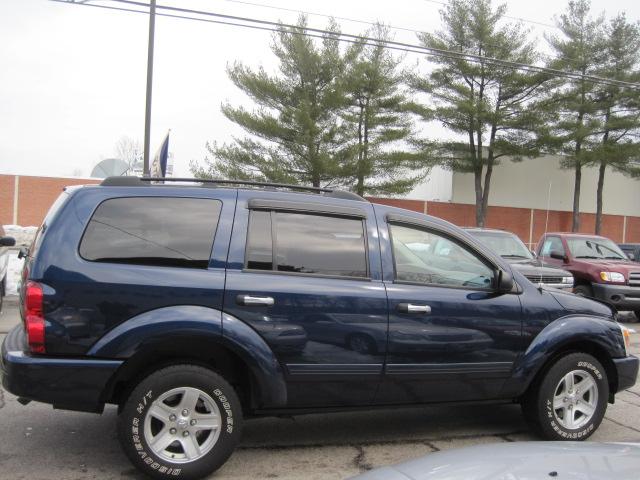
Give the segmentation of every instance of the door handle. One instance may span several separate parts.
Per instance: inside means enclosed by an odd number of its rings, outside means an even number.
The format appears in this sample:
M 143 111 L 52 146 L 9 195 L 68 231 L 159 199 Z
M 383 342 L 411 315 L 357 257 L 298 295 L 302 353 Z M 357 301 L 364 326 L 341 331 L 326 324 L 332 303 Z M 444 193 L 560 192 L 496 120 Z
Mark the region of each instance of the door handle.
M 404 313 L 416 313 L 431 314 L 431 307 L 428 305 L 420 305 L 408 303 L 400 303 L 396 306 L 398 311 Z
M 239 305 L 250 306 L 262 306 L 260 305 L 269 306 L 274 305 L 274 297 L 262 297 L 246 295 L 239 295 L 236 297 L 236 301 Z

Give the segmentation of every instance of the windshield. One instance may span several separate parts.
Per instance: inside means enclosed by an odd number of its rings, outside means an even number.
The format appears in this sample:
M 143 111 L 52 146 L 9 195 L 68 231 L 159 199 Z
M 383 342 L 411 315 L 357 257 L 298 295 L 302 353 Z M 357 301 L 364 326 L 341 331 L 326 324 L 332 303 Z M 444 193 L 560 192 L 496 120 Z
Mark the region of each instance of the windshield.
M 574 258 L 600 259 L 627 260 L 627 258 L 618 246 L 612 241 L 606 238 L 588 237 L 568 237 L 567 242 L 570 250 Z
M 533 256 L 520 239 L 516 236 L 512 234 L 504 232 L 469 231 L 469 233 L 482 243 L 490 248 L 496 253 L 503 257 L 532 259 Z

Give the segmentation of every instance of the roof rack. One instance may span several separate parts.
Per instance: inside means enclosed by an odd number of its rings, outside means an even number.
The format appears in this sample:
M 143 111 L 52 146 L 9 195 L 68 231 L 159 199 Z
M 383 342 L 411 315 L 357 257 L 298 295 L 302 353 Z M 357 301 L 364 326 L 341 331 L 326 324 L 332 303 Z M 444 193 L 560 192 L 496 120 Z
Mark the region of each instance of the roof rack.
M 165 182 L 186 182 L 206 184 L 233 185 L 240 185 L 287 189 L 297 191 L 318 193 L 330 197 L 361 201 L 366 201 L 364 198 L 352 192 L 344 190 L 328 188 L 302 186 L 289 184 L 239 180 L 217 179 L 182 178 L 170 177 L 147 177 L 125 176 L 112 176 L 106 178 L 101 182 L 100 186 L 150 186 L 150 182 L 160 181 Z

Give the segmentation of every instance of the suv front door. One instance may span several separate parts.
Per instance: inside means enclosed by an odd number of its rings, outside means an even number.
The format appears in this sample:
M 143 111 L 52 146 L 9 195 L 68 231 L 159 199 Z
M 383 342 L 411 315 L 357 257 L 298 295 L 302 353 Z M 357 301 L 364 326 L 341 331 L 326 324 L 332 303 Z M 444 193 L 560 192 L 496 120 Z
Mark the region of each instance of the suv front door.
M 514 361 L 523 348 L 521 327 L 522 313 L 519 297 L 516 293 L 498 294 L 494 289 L 498 268 L 476 248 L 469 245 L 453 231 L 439 224 L 409 218 L 378 216 L 378 224 L 384 226 L 380 231 L 383 258 L 393 258 L 392 262 L 383 262 L 384 277 L 389 303 L 389 339 L 385 370 L 385 380 L 377 398 L 377 403 L 477 400 L 497 397 Z M 391 251 L 394 255 L 385 255 L 385 251 Z
M 360 205 L 345 207 L 343 203 L 320 197 L 316 203 L 303 196 L 301 201 L 291 201 L 294 196 L 240 191 L 236 211 L 229 256 L 224 304 L 225 312 L 247 323 L 259 333 L 275 354 L 286 373 L 289 407 L 317 406 L 364 405 L 371 403 L 381 378 L 386 349 L 387 333 L 387 301 L 381 278 L 380 261 L 375 219 L 371 205 L 365 202 Z

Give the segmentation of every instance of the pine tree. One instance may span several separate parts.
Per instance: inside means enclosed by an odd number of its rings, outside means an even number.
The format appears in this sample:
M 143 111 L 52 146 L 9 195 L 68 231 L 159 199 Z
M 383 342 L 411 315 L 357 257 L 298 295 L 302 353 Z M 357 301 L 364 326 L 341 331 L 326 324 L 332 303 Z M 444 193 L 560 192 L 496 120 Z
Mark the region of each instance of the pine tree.
M 342 114 L 347 126 L 346 134 L 355 140 L 350 175 L 352 179 L 351 189 L 359 194 L 403 194 L 408 192 L 421 180 L 428 165 L 426 155 L 415 151 L 414 147 L 413 120 L 409 111 L 410 102 L 404 84 L 404 78 L 399 69 L 402 59 L 394 57 L 384 44 L 390 39 L 388 28 L 378 24 L 372 33 L 377 42 L 365 44 L 357 44 L 350 48 L 349 58 L 354 59 L 349 63 L 345 78 L 344 88 L 348 101 L 348 106 Z
M 341 89 L 341 76 L 345 68 L 345 61 L 339 47 L 339 30 L 335 21 L 330 21 L 326 33 L 320 42 L 307 35 L 307 17 L 301 16 L 295 28 L 282 27 L 274 36 L 271 49 L 280 62 L 278 74 L 271 75 L 262 68 L 254 70 L 238 62 L 228 68 L 228 74 L 233 83 L 247 94 L 258 106 L 253 110 L 224 104 L 221 111 L 228 119 L 242 127 L 249 135 L 243 138 L 235 138 L 233 143 L 220 145 L 215 142 L 207 145 L 211 157 L 206 159 L 205 168 L 192 164 L 192 171 L 197 176 L 220 176 L 225 178 L 252 179 L 289 183 L 310 184 L 317 187 L 340 183 L 344 176 L 344 166 L 349 150 L 345 144 L 339 113 L 345 107 L 345 97 Z
M 593 162 L 598 168 L 598 176 L 596 200 L 596 213 L 595 234 L 602 234 L 603 193 L 606 167 L 625 173 L 631 173 L 632 168 L 631 161 L 640 158 L 640 145 L 637 141 L 640 130 L 640 93 L 638 89 L 607 85 L 599 87 L 598 99 L 601 129 L 599 133 L 601 137 L 600 145 L 593 150 Z M 636 82 L 640 79 L 638 68 L 640 57 L 640 25 L 628 22 L 624 14 L 619 14 L 605 26 L 605 64 L 600 74 L 604 77 L 621 81 Z
M 450 0 L 440 15 L 445 28 L 435 34 L 424 33 L 419 36 L 421 42 L 428 47 L 479 56 L 480 60 L 476 62 L 460 57 L 435 57 L 436 66 L 427 79 L 413 74 L 411 84 L 417 93 L 427 94 L 432 104 L 422 106 L 420 113 L 428 120 L 434 119 L 462 138 L 456 141 L 444 142 L 440 145 L 443 151 L 441 164 L 455 171 L 474 173 L 474 182 L 477 226 L 484 226 L 488 205 L 493 169 L 505 156 L 514 160 L 538 155 L 538 145 L 535 133 L 540 121 L 539 113 L 532 105 L 547 77 L 522 72 L 487 60 L 493 58 L 529 64 L 536 60 L 535 45 L 528 39 L 528 31 L 519 24 L 504 24 L 506 7 L 502 5 L 494 8 L 490 0 Z
M 564 158 L 560 165 L 574 170 L 574 186 L 572 231 L 578 231 L 580 227 L 580 197 L 582 169 L 590 161 L 600 126 L 597 115 L 599 109 L 597 84 L 583 78 L 577 79 L 557 78 L 545 106 L 547 112 L 552 112 L 553 119 L 546 140 L 548 150 L 562 154 Z M 605 45 L 603 34 L 603 17 L 594 18 L 590 17 L 590 2 L 586 0 L 570 1 L 566 12 L 555 21 L 562 34 L 549 36 L 547 40 L 554 52 L 554 59 L 549 63 L 551 67 L 580 75 L 597 74 L 603 65 Z

